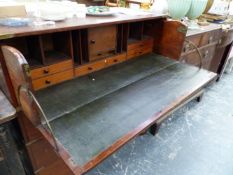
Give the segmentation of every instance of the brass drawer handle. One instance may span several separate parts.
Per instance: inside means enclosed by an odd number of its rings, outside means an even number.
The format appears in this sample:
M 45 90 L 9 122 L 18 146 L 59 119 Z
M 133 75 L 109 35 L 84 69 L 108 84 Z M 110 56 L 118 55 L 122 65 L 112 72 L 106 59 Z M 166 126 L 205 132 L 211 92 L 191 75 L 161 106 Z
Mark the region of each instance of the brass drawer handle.
M 115 63 L 119 61 L 116 59 L 113 60 L 114 64 Z
M 183 49 L 183 52 L 185 52 L 189 51 L 191 47 L 190 47 L 189 43 L 188 45 L 187 43 Z
M 49 70 L 43 70 L 44 75 L 45 74 L 48 74 L 49 72 Z
M 92 67 L 88 67 L 89 72 L 90 71 L 94 69 Z
M 208 41 L 208 45 L 209 44 L 213 42 L 213 36 L 210 36 Z
M 210 51 L 206 50 L 203 56 L 205 59 L 208 57 L 209 53 L 209 52 Z
M 218 44 L 221 45 L 222 43 L 222 39 L 219 39 Z
M 51 84 L 51 81 L 47 80 L 46 79 L 45 84 Z
M 91 40 L 90 42 L 91 44 L 95 44 L 97 42 L 95 40 Z
M 100 53 L 96 54 L 99 56 L 102 56 L 102 54 Z

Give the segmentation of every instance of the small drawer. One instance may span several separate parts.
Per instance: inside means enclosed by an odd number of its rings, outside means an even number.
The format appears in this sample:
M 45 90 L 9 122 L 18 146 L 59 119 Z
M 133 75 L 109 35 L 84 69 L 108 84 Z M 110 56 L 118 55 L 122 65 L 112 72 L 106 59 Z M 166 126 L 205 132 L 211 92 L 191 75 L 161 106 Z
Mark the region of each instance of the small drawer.
M 73 64 L 72 60 L 65 60 L 67 61 L 63 61 L 49 66 L 41 67 L 43 68 L 38 68 L 31 70 L 31 78 L 34 80 L 40 78 L 56 73 L 61 72 L 66 70 L 71 69 L 73 68 Z
M 108 51 L 105 51 L 94 53 L 91 55 L 90 54 L 89 61 L 95 61 L 99 59 L 107 58 L 107 57 L 111 56 L 116 53 L 116 50 L 114 49 L 112 49 Z
M 41 78 L 37 79 L 32 81 L 32 83 L 34 90 L 38 90 L 55 84 L 68 80 L 73 78 L 73 69 L 69 70 L 61 72 L 51 75 Z
M 144 48 L 132 50 L 128 51 L 127 55 L 127 59 L 132 59 L 132 58 L 140 56 L 145 54 L 150 53 L 154 50 L 153 49 L 152 47 L 146 48 L 148 47 L 144 47 Z
M 136 42 L 133 43 L 128 45 L 128 51 L 133 50 L 140 48 L 147 47 L 153 47 L 153 42 L 154 42 L 153 38 L 148 38 L 148 39 Z
M 75 68 L 75 76 L 82 76 L 90 73 L 101 69 L 105 67 L 107 63 L 107 60 L 101 60 L 99 61 L 95 61 L 97 62 L 87 64 L 79 67 Z
M 126 53 L 122 54 L 120 54 L 106 59 L 107 61 L 107 66 L 109 66 L 122 62 L 126 60 Z

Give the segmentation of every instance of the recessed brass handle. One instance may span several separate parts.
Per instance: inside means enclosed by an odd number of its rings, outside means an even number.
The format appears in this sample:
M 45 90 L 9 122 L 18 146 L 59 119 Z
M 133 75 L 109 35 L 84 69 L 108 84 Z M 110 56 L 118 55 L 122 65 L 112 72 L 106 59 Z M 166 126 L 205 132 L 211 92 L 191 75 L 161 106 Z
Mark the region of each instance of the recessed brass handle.
M 207 58 L 209 54 L 209 52 L 210 51 L 206 50 L 203 56 L 205 58 Z
M 185 45 L 185 47 L 183 48 L 183 52 L 188 52 L 186 51 L 190 50 L 190 45 L 189 44 Z
M 48 74 L 49 72 L 49 70 L 43 70 L 44 74 Z
M 213 43 L 213 36 L 210 36 L 208 42 L 209 45 L 212 41 Z
M 45 84 L 51 84 L 51 81 L 47 80 L 46 79 Z

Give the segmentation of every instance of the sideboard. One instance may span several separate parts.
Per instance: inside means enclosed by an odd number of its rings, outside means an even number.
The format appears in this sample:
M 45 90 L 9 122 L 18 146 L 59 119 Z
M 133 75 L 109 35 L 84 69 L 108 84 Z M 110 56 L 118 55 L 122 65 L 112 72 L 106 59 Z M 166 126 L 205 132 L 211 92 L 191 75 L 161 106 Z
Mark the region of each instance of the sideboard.
M 201 28 L 197 30 L 188 30 L 187 34 L 186 35 L 186 40 L 184 43 L 180 61 L 189 64 L 196 66 L 200 66 L 204 69 L 209 70 L 218 74 L 219 78 L 220 77 L 222 76 L 225 65 L 232 46 L 233 38 L 233 32 L 232 28 L 226 29 L 228 30 L 223 30 L 221 25 L 217 24 L 209 24 L 211 25 L 199 27 Z M 199 50 L 200 54 L 201 55 L 198 54 L 197 49 Z
M 17 116 L 35 174 L 44 175 L 65 175 L 84 174 L 134 138 L 149 129 L 151 133 L 155 134 L 158 126 L 168 115 L 190 101 L 202 95 L 205 88 L 216 79 L 216 74 L 199 68 L 178 62 L 188 28 L 178 21 L 167 20 L 165 15 L 152 15 L 130 16 L 120 14 L 112 17 L 88 17 L 84 19 L 70 19 L 64 22 L 57 23 L 53 26 L 12 28 L 0 27 L 1 61 L 9 98 L 18 111 Z

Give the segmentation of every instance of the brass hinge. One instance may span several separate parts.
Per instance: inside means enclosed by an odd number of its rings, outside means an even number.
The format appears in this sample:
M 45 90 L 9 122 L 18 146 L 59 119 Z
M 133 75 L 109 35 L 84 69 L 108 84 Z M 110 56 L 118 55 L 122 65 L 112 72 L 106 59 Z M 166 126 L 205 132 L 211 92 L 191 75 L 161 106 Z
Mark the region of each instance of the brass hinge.
M 2 40 L 12 38 L 14 37 L 14 34 L 2 34 L 4 35 L 0 35 L 0 40 Z
M 27 76 L 30 77 L 31 73 L 30 74 L 31 70 L 30 72 L 30 66 L 27 64 L 23 64 L 23 67 Z
M 177 28 L 177 31 L 181 33 L 186 34 L 188 29 L 186 26 L 181 26 Z

